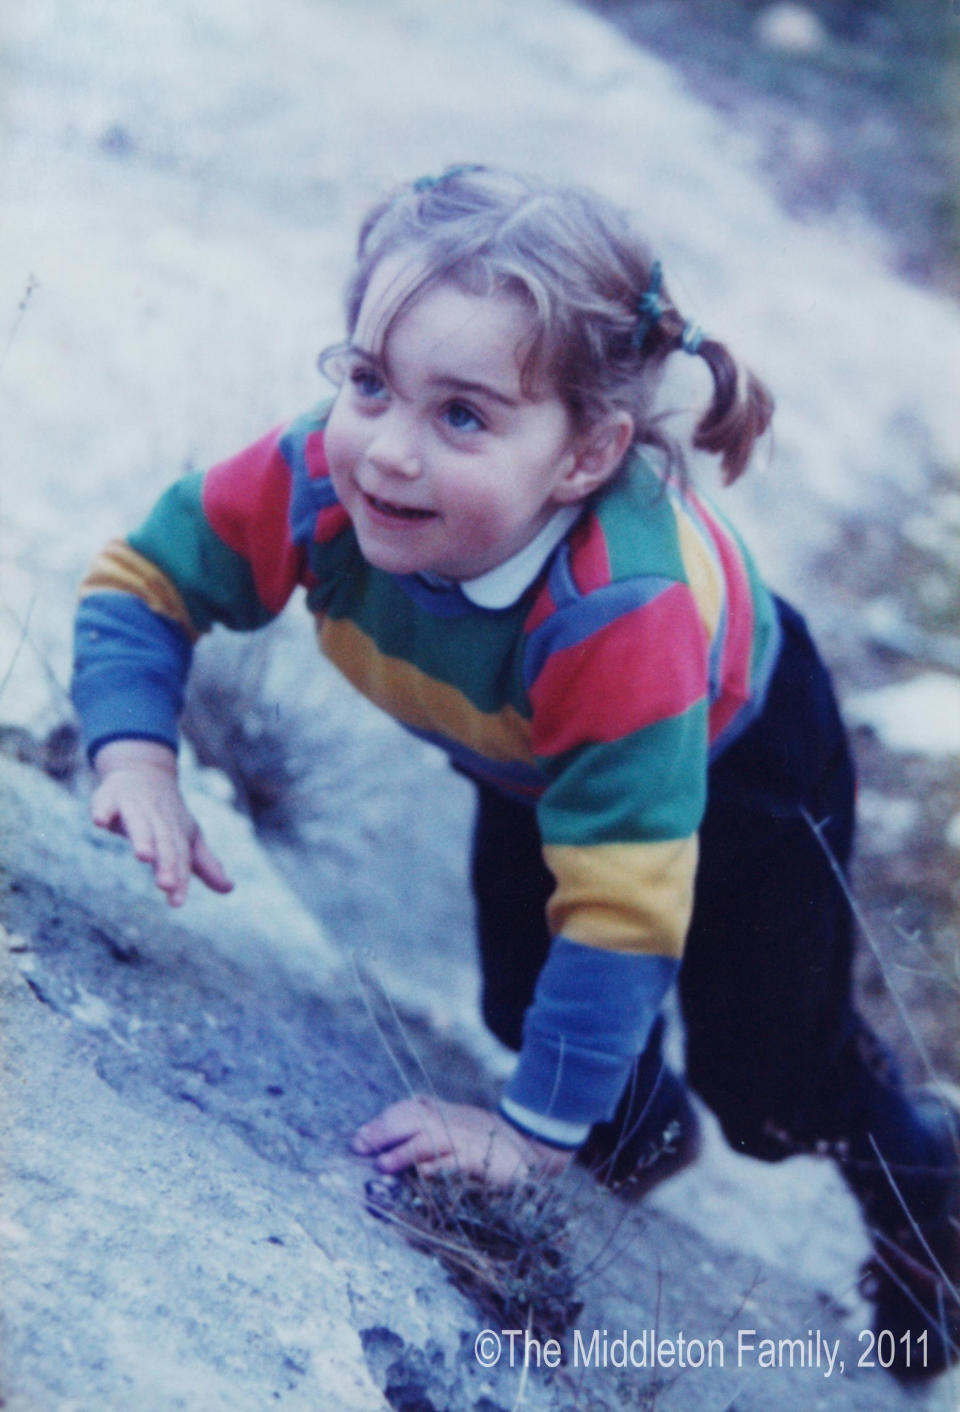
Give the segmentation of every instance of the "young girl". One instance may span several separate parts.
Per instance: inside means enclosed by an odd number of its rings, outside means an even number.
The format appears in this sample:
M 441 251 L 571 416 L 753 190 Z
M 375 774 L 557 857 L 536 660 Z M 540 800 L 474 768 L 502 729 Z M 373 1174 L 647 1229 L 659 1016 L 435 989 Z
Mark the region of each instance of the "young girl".
M 400 189 L 366 218 L 347 296 L 348 342 L 323 357 L 339 388 L 334 400 L 226 462 L 173 485 L 137 532 L 105 548 L 82 587 L 74 693 L 100 783 L 91 802 L 95 823 L 125 833 L 173 906 L 183 902 L 191 872 L 217 892 L 232 886 L 183 803 L 176 779 L 177 721 L 194 640 L 216 621 L 241 630 L 264 625 L 302 584 L 326 653 L 361 691 L 450 756 L 476 783 L 479 803 L 473 862 L 487 1025 L 520 1055 L 497 1113 L 421 1098 L 397 1103 L 358 1129 L 353 1146 L 384 1170 L 459 1168 L 504 1183 L 530 1171 L 559 1172 L 577 1149 L 602 1178 L 644 1189 L 696 1150 L 695 1118 L 682 1083 L 660 1059 L 661 1002 L 677 979 L 687 1035 L 687 1076 L 737 1148 L 768 1160 L 816 1148 L 836 1157 L 874 1232 L 877 1327 L 892 1331 L 904 1376 L 943 1366 L 957 1349 L 960 1188 L 949 1112 L 931 1096 L 906 1097 L 894 1065 L 853 1009 L 850 992 L 851 916 L 833 866 L 844 868 L 851 848 L 853 775 L 829 680 L 799 616 L 765 589 L 736 534 L 685 485 L 682 456 L 656 419 L 655 396 L 665 361 L 677 353 L 703 359 L 714 389 L 692 444 L 719 455 L 727 482 L 740 475 L 773 410 L 764 386 L 677 309 L 650 254 L 621 214 L 596 197 L 470 166 Z

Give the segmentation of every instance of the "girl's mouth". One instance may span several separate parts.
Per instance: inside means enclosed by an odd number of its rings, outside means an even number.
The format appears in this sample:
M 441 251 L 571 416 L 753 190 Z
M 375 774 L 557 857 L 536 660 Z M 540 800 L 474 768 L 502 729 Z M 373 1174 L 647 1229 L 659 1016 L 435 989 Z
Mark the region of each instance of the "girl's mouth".
M 434 518 L 436 512 L 396 504 L 364 492 L 364 497 L 370 507 L 379 514 L 396 519 L 415 520 L 420 521 Z

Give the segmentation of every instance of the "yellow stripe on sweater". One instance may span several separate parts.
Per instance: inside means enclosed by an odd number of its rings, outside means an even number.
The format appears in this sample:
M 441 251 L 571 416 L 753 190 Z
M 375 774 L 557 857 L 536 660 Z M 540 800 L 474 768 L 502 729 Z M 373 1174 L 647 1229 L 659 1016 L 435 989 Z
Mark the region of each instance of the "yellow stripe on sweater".
M 151 561 L 132 548 L 125 540 L 116 539 L 109 542 L 95 559 L 79 590 L 80 600 L 100 592 L 120 592 L 136 596 L 150 609 L 176 622 L 195 641 L 199 636 L 179 592 L 169 578 Z
M 715 554 L 705 541 L 703 532 L 684 510 L 681 502 L 673 501 L 673 508 L 677 525 L 679 544 L 688 581 L 711 641 L 716 631 L 723 601 L 724 589 L 720 565 Z
M 493 714 L 479 710 L 460 690 L 433 678 L 408 661 L 381 653 L 372 639 L 355 624 L 345 619 L 320 621 L 319 638 L 323 652 L 361 693 L 406 725 L 418 730 L 437 734 L 464 745 L 491 760 L 536 764 L 530 745 L 529 723 L 509 704 Z
M 685 839 L 643 844 L 545 845 L 543 857 L 558 883 L 546 907 L 551 932 L 604 950 L 681 957 L 691 914 L 698 845 L 696 835 Z

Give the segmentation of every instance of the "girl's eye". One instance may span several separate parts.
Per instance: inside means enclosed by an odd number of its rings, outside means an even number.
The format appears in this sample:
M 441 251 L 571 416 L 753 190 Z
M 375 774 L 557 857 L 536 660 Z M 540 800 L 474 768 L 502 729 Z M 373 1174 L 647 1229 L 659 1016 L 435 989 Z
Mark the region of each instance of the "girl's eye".
M 359 395 L 364 398 L 378 398 L 383 396 L 386 391 L 384 380 L 374 369 L 363 365 L 356 365 L 350 370 L 349 377 L 350 383 Z
M 485 424 L 481 418 L 467 403 L 456 401 L 449 404 L 444 411 L 444 416 L 449 426 L 455 431 L 473 431 L 485 429 Z

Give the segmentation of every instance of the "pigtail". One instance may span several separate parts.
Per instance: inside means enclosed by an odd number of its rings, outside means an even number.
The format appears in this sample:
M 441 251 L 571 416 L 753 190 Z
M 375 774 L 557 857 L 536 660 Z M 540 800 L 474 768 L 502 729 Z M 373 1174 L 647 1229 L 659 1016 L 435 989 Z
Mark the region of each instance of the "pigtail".
M 770 425 L 775 401 L 766 386 L 747 368 L 735 360 L 723 344 L 711 339 L 702 339 L 695 351 L 708 364 L 715 390 L 710 405 L 695 427 L 692 439 L 694 447 L 720 456 L 724 485 L 732 484 L 745 470 L 756 442 Z
M 675 351 L 703 358 L 710 370 L 714 388 L 711 403 L 696 425 L 691 441 L 694 447 L 720 456 L 724 483 L 728 486 L 744 472 L 757 440 L 769 426 L 774 408 L 773 398 L 763 383 L 748 369 L 737 362 L 722 343 L 706 337 L 697 322 L 683 319 L 664 288 L 661 262 L 655 259 L 648 268 L 646 287 L 635 303 L 635 323 L 632 342 L 642 361 L 658 366 Z M 654 428 L 642 428 L 638 439 L 652 445 L 659 443 Z

